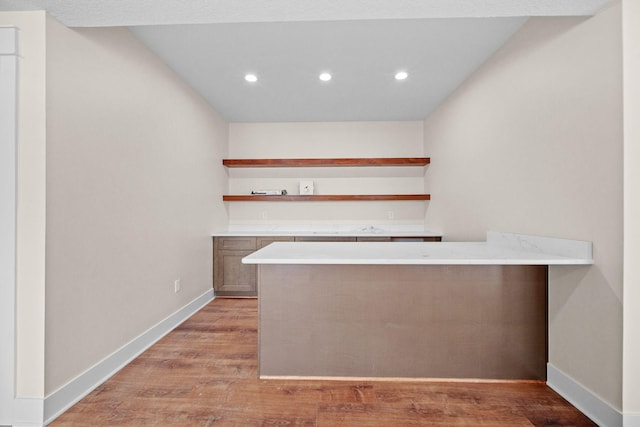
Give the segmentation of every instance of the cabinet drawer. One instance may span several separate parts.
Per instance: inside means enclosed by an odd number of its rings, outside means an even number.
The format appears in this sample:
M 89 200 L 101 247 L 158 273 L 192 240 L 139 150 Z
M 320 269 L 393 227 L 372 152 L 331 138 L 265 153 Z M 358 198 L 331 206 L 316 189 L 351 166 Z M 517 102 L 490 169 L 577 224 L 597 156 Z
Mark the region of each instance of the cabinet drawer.
M 440 242 L 442 237 L 438 236 L 430 236 L 424 237 L 391 237 L 391 241 L 396 242 Z
M 256 250 L 256 237 L 216 237 L 217 249 L 222 250 Z
M 281 237 L 257 237 L 257 249 L 260 249 L 274 242 L 293 242 L 295 237 L 291 236 L 283 236 Z
M 296 236 L 295 239 L 296 242 L 355 242 L 357 237 L 335 236 L 336 237 L 331 236 Z
M 370 237 L 368 236 L 360 237 L 360 236 L 356 238 L 358 242 L 387 242 L 391 241 L 391 238 L 387 236 Z

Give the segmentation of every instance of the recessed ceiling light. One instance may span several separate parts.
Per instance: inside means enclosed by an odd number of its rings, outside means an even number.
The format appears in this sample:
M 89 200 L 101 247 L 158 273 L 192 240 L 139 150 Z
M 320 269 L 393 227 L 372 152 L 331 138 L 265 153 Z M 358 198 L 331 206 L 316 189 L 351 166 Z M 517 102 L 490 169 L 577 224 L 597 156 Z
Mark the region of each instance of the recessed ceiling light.
M 331 80 L 332 77 L 330 73 L 326 72 L 324 72 L 320 74 L 319 77 L 320 80 L 325 82 Z
M 408 77 L 408 73 L 404 71 L 400 71 L 395 74 L 395 79 L 398 80 L 404 80 Z
M 256 75 L 254 74 L 246 74 L 245 77 L 244 77 L 247 82 L 252 82 L 250 83 L 257 82 L 258 79 Z

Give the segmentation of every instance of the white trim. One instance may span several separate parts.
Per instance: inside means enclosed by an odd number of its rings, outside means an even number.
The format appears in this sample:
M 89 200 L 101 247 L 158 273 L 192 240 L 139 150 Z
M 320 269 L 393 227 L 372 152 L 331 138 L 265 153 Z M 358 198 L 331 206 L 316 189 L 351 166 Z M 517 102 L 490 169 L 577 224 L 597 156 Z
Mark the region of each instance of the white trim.
M 640 427 L 640 414 L 624 414 L 623 417 L 623 426 L 626 427 Z
M 557 392 L 574 406 L 595 422 L 602 427 L 616 427 L 623 426 L 623 417 L 621 412 L 565 373 L 550 363 L 547 363 L 547 385 Z M 624 426 L 627 427 L 626 421 L 627 417 L 625 415 L 625 422 Z M 635 426 L 640 426 L 640 424 L 629 424 Z M 638 417 L 628 416 L 637 420 Z
M 44 400 L 40 398 L 15 398 L 13 404 L 13 421 L 12 426 L 17 427 L 43 427 Z
M 371 2 L 350 0 L 346 1 L 284 0 L 267 1 L 257 0 L 233 1 L 190 0 L 184 2 L 164 0 L 151 2 L 145 1 L 128 1 L 126 8 L 111 6 L 125 2 L 99 2 L 95 0 L 82 2 L 82 7 L 70 7 L 74 2 L 62 0 L 41 0 L 19 1 L 1 1 L 4 10 L 14 11 L 31 10 L 46 10 L 60 22 L 69 27 L 93 27 L 223 23 L 313 21 L 345 21 L 399 19 L 468 18 L 538 16 L 592 16 L 607 4 L 608 0 L 523 1 L 476 1 L 472 0 L 414 1 L 378 0 L 372 8 Z M 155 13 L 160 9 L 164 13 Z M 156 10 L 151 10 L 151 3 Z
M 15 389 L 15 303 L 16 281 L 16 166 L 17 90 L 17 68 L 16 45 L 17 29 L 3 26 L 0 30 L 0 98 L 0 379 L 0 424 L 10 424 L 13 418 L 13 412 Z
M 44 405 L 44 418 L 47 424 L 51 422 L 69 408 L 129 363 L 147 349 L 207 304 L 214 299 L 213 288 L 206 292 L 131 341 L 127 344 L 45 398 Z
M 625 427 L 640 427 L 640 414 L 624 414 L 623 416 L 622 425 Z
M 17 55 L 17 29 L 14 27 L 0 27 L 0 55 Z

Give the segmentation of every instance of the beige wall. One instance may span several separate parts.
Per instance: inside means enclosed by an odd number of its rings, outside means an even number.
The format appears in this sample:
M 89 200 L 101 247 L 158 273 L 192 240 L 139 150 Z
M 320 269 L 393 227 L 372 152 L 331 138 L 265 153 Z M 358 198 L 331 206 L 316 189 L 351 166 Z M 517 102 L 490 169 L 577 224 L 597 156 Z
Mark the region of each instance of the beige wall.
M 426 208 L 412 204 L 364 205 L 277 206 L 242 204 L 223 206 L 219 195 L 248 179 L 262 183 L 261 175 L 232 175 L 217 167 L 226 150 L 227 125 L 124 29 L 70 30 L 49 19 L 42 12 L 0 13 L 0 24 L 20 27 L 19 175 L 17 305 L 17 391 L 19 396 L 44 397 L 210 287 L 210 232 L 227 228 L 227 210 L 233 221 L 244 222 L 275 221 L 331 222 L 338 214 L 347 221 L 387 222 L 389 210 L 396 211 L 395 220 L 411 222 L 424 220 Z M 619 28 L 618 5 L 591 19 L 535 18 L 433 115 L 423 124 L 231 124 L 229 157 L 431 156 L 434 163 L 424 173 L 390 172 L 395 187 L 425 188 L 434 195 L 426 215 L 427 228 L 441 229 L 450 240 L 483 239 L 485 230 L 502 230 L 593 240 L 597 262 L 593 268 L 552 268 L 550 292 L 550 362 L 614 405 L 622 406 L 622 139 Z M 625 270 L 625 323 L 636 324 L 634 283 L 636 271 Z M 625 343 L 625 375 L 639 376 L 633 362 L 638 347 L 629 328 Z M 625 381 L 624 411 L 640 411 L 638 381 Z M 637 86 L 627 78 L 626 114 L 636 114 Z M 633 162 L 636 129 L 629 120 L 625 132 L 627 160 Z M 45 213 L 47 229 L 46 292 L 46 394 L 45 389 Z M 625 0 L 627 23 L 638 16 L 637 5 Z M 299 171 L 273 178 L 296 186 Z M 635 262 L 637 250 L 627 238 L 626 257 Z M 626 26 L 625 40 L 638 40 L 637 28 Z M 637 60 L 625 63 L 627 75 L 637 75 Z M 639 182 L 632 168 L 626 168 L 625 182 Z M 182 278 L 183 292 L 173 294 L 173 279 Z M 626 197 L 628 217 L 637 207 L 634 198 Z M 335 172 L 325 171 L 320 179 L 331 185 Z M 357 173 L 350 176 L 350 188 L 361 186 Z M 627 219 L 625 232 L 638 234 Z
M 228 125 L 205 102 L 183 83 L 126 29 L 88 29 L 73 31 L 49 18 L 47 22 L 47 122 L 46 339 L 46 394 L 51 393 L 122 346 L 212 287 L 212 253 L 211 234 L 217 228 L 226 229 L 227 218 L 220 196 L 227 187 L 225 174 L 218 165 L 226 154 Z M 181 279 L 182 291 L 174 294 L 174 279 Z
M 591 267 L 555 267 L 550 269 L 549 338 L 549 362 L 619 410 L 622 404 L 622 112 L 620 4 L 616 4 L 592 18 L 533 18 L 493 57 L 485 64 L 425 121 L 425 153 L 433 159 L 425 180 L 433 197 L 425 221 L 443 230 L 446 240 L 482 240 L 486 230 L 516 232 L 593 241 L 596 264 Z
M 350 157 L 414 157 L 423 155 L 423 121 L 408 121 L 404 122 L 333 122 L 309 123 L 230 123 L 229 156 L 236 158 L 315 158 Z M 285 189 L 291 194 L 299 194 L 299 180 L 313 180 L 316 194 L 424 193 L 424 167 L 412 168 L 367 168 L 309 168 L 229 169 L 229 194 L 249 194 L 252 190 L 265 189 Z M 426 202 L 311 202 L 299 203 L 243 202 L 228 204 L 230 222 L 235 224 L 250 223 L 303 223 L 307 224 L 340 223 L 369 224 L 402 223 L 423 224 Z
M 41 12 L 2 12 L 0 16 L 0 24 L 18 27 L 18 149 L 16 273 L 16 393 L 18 397 L 39 398 L 44 397 L 45 293 L 45 197 L 46 185 L 45 72 L 45 14 Z
M 638 263 L 640 256 L 640 178 L 640 123 L 638 119 L 640 115 L 640 25 L 640 3 L 636 0 L 623 0 L 623 41 L 624 63 L 624 148 L 625 154 L 624 173 L 625 201 L 624 214 L 625 218 L 624 223 L 625 234 L 624 247 L 624 385 L 623 407 L 626 412 L 640 416 L 640 310 L 640 267 Z

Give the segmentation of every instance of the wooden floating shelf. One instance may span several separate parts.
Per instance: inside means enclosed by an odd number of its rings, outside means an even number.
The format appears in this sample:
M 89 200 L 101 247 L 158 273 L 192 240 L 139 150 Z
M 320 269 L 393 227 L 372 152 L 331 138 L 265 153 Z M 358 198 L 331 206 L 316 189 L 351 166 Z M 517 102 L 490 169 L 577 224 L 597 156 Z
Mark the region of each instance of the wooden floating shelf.
M 231 168 L 243 167 L 247 168 L 254 167 L 341 167 L 378 166 L 424 166 L 430 163 L 430 158 L 426 157 L 412 157 L 410 158 L 325 158 L 303 159 L 223 159 L 223 165 Z
M 223 201 L 290 201 L 294 202 L 303 201 L 425 201 L 430 200 L 430 194 L 396 194 L 392 195 L 287 195 L 283 196 L 275 195 L 223 195 Z

